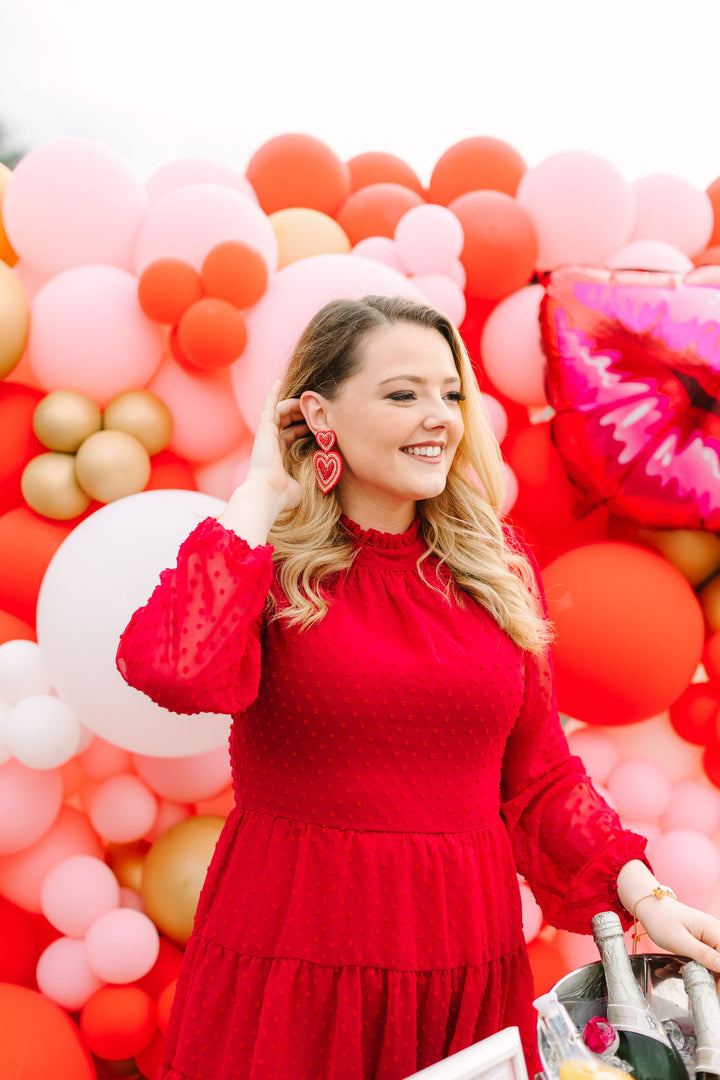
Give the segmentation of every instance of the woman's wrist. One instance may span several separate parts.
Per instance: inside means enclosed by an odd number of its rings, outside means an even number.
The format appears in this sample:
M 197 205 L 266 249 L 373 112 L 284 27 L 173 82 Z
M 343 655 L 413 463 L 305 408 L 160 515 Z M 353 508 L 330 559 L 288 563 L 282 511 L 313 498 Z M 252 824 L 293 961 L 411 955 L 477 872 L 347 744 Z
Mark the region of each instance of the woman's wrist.
M 237 533 L 252 547 L 266 543 L 268 535 L 276 518 L 282 509 L 282 497 L 259 478 L 250 477 L 234 491 L 223 510 L 216 516 L 219 523 Z
M 654 895 L 654 890 L 660 887 L 660 884 L 655 876 L 645 864 L 639 860 L 633 860 L 622 866 L 617 879 L 617 892 L 619 900 L 628 913 L 634 915 L 636 905 L 645 897 Z

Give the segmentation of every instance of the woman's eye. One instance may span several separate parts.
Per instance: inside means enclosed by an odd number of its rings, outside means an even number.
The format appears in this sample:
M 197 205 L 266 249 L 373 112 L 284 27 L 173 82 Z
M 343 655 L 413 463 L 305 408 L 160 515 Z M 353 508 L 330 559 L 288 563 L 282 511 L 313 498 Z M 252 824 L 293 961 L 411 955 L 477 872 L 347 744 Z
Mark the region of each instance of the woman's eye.
M 395 392 L 389 395 L 390 400 L 403 401 L 413 400 L 415 396 L 413 392 L 409 391 L 405 391 L 403 392 Z
M 457 402 L 461 402 L 466 400 L 466 395 L 459 391 L 449 393 L 447 396 L 451 401 Z

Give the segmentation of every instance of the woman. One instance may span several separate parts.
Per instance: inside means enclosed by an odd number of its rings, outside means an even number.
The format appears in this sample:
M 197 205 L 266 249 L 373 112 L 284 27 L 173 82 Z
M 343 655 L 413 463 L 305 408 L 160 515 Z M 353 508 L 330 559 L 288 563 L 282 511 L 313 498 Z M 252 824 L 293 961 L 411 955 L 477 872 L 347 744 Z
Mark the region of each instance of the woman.
M 135 613 L 122 638 L 117 663 L 126 680 L 171 710 L 232 712 L 231 752 L 236 800 L 212 859 L 184 962 L 168 1037 L 163 1080 L 398 1080 L 512 1023 L 520 1027 L 531 1074 L 536 1065 L 531 976 L 523 939 L 516 869 L 527 877 L 550 922 L 588 932 L 592 913 L 612 907 L 627 917 L 641 897 L 643 923 L 658 943 L 720 969 L 718 923 L 666 896 L 647 896 L 658 883 L 643 861 L 644 839 L 624 830 L 568 750 L 557 716 L 542 601 L 528 557 L 498 517 L 502 496 L 500 451 L 490 432 L 463 343 L 445 316 L 400 297 L 331 302 L 313 318 L 261 416 L 248 477 L 219 516 L 197 525 L 144 608 Z

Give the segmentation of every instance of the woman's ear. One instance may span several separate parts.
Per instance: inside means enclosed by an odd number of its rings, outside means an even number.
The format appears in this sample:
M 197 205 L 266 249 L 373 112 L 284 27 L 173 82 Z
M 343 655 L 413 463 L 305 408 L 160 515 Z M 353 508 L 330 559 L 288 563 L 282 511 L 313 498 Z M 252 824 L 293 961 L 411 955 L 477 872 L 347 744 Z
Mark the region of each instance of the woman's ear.
M 300 398 L 300 407 L 308 426 L 314 435 L 317 431 L 327 430 L 329 426 L 327 411 L 327 400 L 315 391 L 304 391 Z

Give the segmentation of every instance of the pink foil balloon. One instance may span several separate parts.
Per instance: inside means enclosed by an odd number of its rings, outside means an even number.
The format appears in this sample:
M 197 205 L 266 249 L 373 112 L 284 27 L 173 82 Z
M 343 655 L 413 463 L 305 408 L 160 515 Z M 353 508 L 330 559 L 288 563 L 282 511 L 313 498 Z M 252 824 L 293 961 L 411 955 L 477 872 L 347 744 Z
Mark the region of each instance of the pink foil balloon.
M 39 989 L 47 997 L 64 1008 L 74 1012 L 81 1009 L 87 1001 L 105 983 L 90 969 L 84 943 L 80 938 L 61 937 L 51 943 L 39 957 L 36 972 L 36 977 Z
M 159 937 L 157 929 L 147 916 L 131 908 L 117 908 L 101 916 L 90 926 L 85 937 L 85 945 L 88 961 L 92 971 L 103 981 L 122 984 L 133 982 L 149 972 L 159 955 Z
M 278 262 L 277 241 L 272 226 L 263 211 L 246 196 L 217 183 L 198 183 L 178 188 L 165 195 L 150 207 L 138 235 L 135 256 L 135 269 L 139 275 L 152 262 L 160 258 L 173 257 L 187 261 L 199 272 L 208 253 L 220 243 L 229 240 L 239 240 L 257 249 L 264 258 L 271 274 L 276 270 Z
M 161 167 L 151 174 L 145 185 L 150 202 L 155 203 L 170 192 L 189 185 L 210 183 L 217 184 L 233 189 L 257 204 L 257 197 L 252 186 L 245 176 L 228 166 L 208 158 L 197 157 L 179 159 Z
M 539 321 L 539 309 L 545 291 L 541 285 L 530 285 L 511 295 L 497 305 L 486 321 L 481 338 L 481 352 L 485 369 L 496 388 L 512 400 L 525 405 L 536 406 L 547 404 L 544 383 L 546 360 L 542 345 Z
M 139 305 L 137 278 L 124 270 L 107 266 L 85 266 L 69 270 L 51 279 L 38 293 L 33 306 L 28 345 L 28 352 L 33 373 L 47 391 L 59 389 L 77 390 L 88 395 L 102 407 L 119 394 L 145 385 L 159 366 L 162 356 L 163 330 L 146 318 Z
M 85 814 L 71 806 L 63 805 L 55 822 L 42 838 L 30 847 L 18 853 L 0 857 L 0 893 L 18 906 L 35 913 L 41 913 L 40 895 L 43 881 L 52 868 L 71 856 L 81 854 L 102 858 L 104 850 L 98 837 L 92 828 Z
M 642 269 L 656 271 L 665 271 L 685 273 L 693 269 L 694 264 L 690 258 L 676 247 L 661 240 L 635 240 L 625 245 L 605 259 L 604 264 L 607 268 L 624 269 Z
M 636 216 L 632 239 L 664 241 L 690 256 L 697 254 L 706 247 L 712 234 L 714 217 L 712 203 L 707 193 L 699 189 L 683 178 L 670 174 L 653 174 L 641 178 L 633 183 L 636 202 Z
M 627 760 L 619 763 L 609 776 L 607 786 L 617 810 L 623 819 L 652 822 L 657 820 L 669 804 L 672 792 L 672 783 L 658 766 L 643 760 Z
M 674 784 L 670 800 L 660 820 L 661 827 L 666 831 L 678 829 L 693 829 L 713 838 L 720 826 L 720 794 L 716 788 L 700 781 L 688 780 Z
M 90 821 L 98 834 L 107 840 L 116 843 L 128 843 L 142 838 L 151 828 L 157 816 L 157 800 L 146 784 L 138 777 L 131 775 L 117 775 L 102 781 L 89 800 L 88 809 Z
M 158 796 L 175 801 L 188 803 L 210 798 L 226 788 L 231 781 L 230 761 L 226 746 L 206 753 L 182 758 L 165 758 L 134 754 L 133 763 L 139 775 Z
M 413 274 L 443 274 L 449 265 L 460 257 L 464 243 L 463 228 L 455 214 L 445 206 L 429 204 L 411 208 L 400 220 L 395 230 L 394 239 L 399 257 L 407 272 Z
M 658 879 L 674 888 L 682 902 L 703 909 L 708 902 L 720 877 L 720 853 L 712 840 L 697 830 L 680 829 L 667 832 L 648 846 L 648 856 Z
M 602 158 L 588 152 L 571 150 L 550 156 L 522 176 L 516 198 L 533 221 L 538 239 L 537 267 L 546 271 L 564 263 L 597 264 L 631 238 L 635 217 L 635 203 L 633 190 L 614 166 Z
M 64 860 L 49 871 L 42 884 L 40 900 L 43 913 L 49 922 L 68 937 L 82 938 L 91 924 L 102 914 L 119 906 L 120 896 L 118 881 L 109 866 L 101 860 L 85 855 L 76 855 Z
M 39 771 L 28 767 L 15 760 L 9 760 L 0 767 L 0 856 L 20 852 L 34 844 L 51 828 L 60 810 L 63 792 L 62 776 L 57 769 Z
M 86 139 L 65 139 L 46 144 L 32 151 L 19 162 L 8 181 L 3 200 L 3 220 L 11 244 L 20 257 L 38 272 L 49 276 L 75 266 L 98 263 L 130 270 L 137 233 L 148 203 L 140 178 L 128 161 L 110 147 Z

